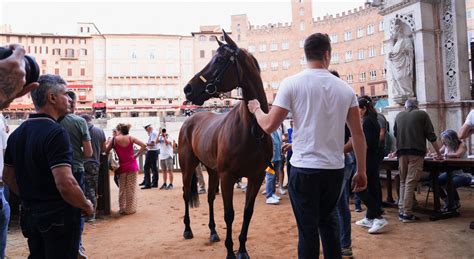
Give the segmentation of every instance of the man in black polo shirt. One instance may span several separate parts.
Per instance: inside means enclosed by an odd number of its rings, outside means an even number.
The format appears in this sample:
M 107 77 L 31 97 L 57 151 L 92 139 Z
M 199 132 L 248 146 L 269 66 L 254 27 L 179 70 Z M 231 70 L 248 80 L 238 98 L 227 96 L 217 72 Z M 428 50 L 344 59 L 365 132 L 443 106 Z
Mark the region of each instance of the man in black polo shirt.
M 11 134 L 5 156 L 5 166 L 3 179 L 10 189 L 20 196 L 22 203 L 21 226 L 23 234 L 27 238 L 31 258 L 77 258 L 81 210 L 88 215 L 93 213 L 93 204 L 86 199 L 71 171 L 72 155 L 68 133 L 55 121 L 60 117 L 66 114 L 70 98 L 66 95 L 65 81 L 58 76 L 52 75 L 42 75 L 38 81 L 40 86 L 31 92 L 32 99 L 37 113 L 32 115 Z

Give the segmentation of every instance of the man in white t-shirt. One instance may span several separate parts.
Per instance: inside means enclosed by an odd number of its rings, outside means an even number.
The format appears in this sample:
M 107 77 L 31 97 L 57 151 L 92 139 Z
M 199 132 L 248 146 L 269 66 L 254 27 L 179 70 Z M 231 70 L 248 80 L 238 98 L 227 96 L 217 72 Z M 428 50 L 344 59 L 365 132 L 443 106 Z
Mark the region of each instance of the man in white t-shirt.
M 346 122 L 351 132 L 353 145 L 357 160 L 357 172 L 353 179 L 354 192 L 358 192 L 365 189 L 367 181 L 365 172 L 366 150 L 365 138 L 361 126 L 358 105 L 355 93 L 349 85 L 329 72 L 328 67 L 330 63 L 331 51 L 330 41 L 327 34 L 316 33 L 306 38 L 304 46 L 305 54 L 308 61 L 308 69 L 287 78 L 282 82 L 272 108 L 268 114 L 263 113 L 257 100 L 249 101 L 248 106 L 250 112 L 255 114 L 258 124 L 268 134 L 278 128 L 289 112 L 292 113 L 294 123 L 292 141 L 293 154 L 290 161 L 292 166 L 289 178 L 289 188 L 290 198 L 297 223 L 299 236 L 298 247 L 298 258 L 319 258 L 319 234 L 321 237 L 325 258 L 341 258 L 341 250 L 337 228 L 337 223 L 331 215 L 339 196 L 343 180 L 344 158 L 344 135 Z
M 471 110 L 466 118 L 466 119 L 463 125 L 460 129 L 458 134 L 460 139 L 464 139 L 468 137 L 473 133 L 474 129 L 474 110 Z M 474 229 L 474 222 L 473 220 L 470 224 L 470 228 L 473 229 Z
M 166 190 L 173 189 L 173 172 L 172 174 L 173 166 L 173 148 L 172 144 L 173 142 L 170 136 L 166 133 L 166 129 L 162 128 L 159 134 L 156 142 L 158 143 L 160 152 L 160 166 L 163 172 L 163 176 L 164 182 L 160 188 L 161 190 L 166 189 Z M 169 184 L 167 185 L 167 181 L 169 175 Z

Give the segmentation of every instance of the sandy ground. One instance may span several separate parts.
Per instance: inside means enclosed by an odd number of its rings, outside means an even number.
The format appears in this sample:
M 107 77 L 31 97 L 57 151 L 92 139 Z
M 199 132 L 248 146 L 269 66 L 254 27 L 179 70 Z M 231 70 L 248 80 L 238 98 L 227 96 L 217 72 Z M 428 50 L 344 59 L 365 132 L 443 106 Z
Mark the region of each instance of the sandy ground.
M 182 197 L 181 173 L 175 173 L 175 188 L 171 190 L 138 190 L 139 209 L 135 215 L 122 216 L 118 214 L 117 188 L 112 184 L 112 216 L 86 225 L 83 240 L 89 258 L 224 258 L 226 254 L 224 242 L 226 228 L 223 218 L 223 209 L 221 196 L 216 196 L 215 211 L 217 230 L 222 240 L 217 243 L 209 243 L 207 195 L 200 195 L 201 207 L 191 210 L 191 224 L 195 239 L 185 240 L 182 235 L 184 228 L 183 222 L 184 204 Z M 396 208 L 386 208 L 386 214 L 389 224 L 385 233 L 376 235 L 368 235 L 367 230 L 352 224 L 353 253 L 356 258 L 474 258 L 474 230 L 468 229 L 469 222 L 474 219 L 474 190 L 461 191 L 462 206 L 461 217 L 431 222 L 427 213 L 418 213 L 422 220 L 417 223 L 405 224 L 398 221 Z M 248 237 L 247 248 L 251 258 L 296 258 L 297 231 L 291 205 L 287 195 L 282 196 L 281 205 L 266 205 L 264 195 L 258 195 Z M 8 258 L 25 258 L 28 254 L 26 242 L 17 228 L 13 227 L 9 232 L 7 251 Z M 234 202 L 235 213 L 234 230 L 234 250 L 238 250 L 238 236 L 241 224 L 245 194 L 239 189 L 235 189 Z M 364 214 L 354 212 L 351 204 L 352 222 L 362 218 Z M 423 192 L 417 196 L 419 201 L 424 201 L 427 192 Z M 138 181 L 142 180 L 141 174 Z

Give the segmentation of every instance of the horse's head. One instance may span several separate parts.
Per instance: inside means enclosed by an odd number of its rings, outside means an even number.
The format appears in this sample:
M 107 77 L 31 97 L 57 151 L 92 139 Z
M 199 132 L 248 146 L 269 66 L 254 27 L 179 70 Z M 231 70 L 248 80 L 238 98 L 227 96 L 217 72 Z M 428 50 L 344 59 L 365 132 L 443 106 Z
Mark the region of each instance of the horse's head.
M 238 56 L 241 51 L 232 39 L 223 30 L 224 37 L 226 44 L 222 43 L 216 37 L 216 41 L 220 45 L 215 54 L 207 65 L 190 80 L 184 88 L 184 92 L 187 100 L 198 105 L 202 105 L 207 100 L 213 97 L 219 97 L 220 94 L 231 91 L 239 85 L 242 71 L 238 62 Z

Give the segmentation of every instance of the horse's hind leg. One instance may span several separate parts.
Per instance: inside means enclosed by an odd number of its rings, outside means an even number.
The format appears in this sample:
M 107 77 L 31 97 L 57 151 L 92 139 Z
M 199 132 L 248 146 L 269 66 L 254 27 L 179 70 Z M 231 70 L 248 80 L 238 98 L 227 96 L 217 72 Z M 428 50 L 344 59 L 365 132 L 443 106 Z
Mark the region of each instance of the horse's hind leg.
M 226 230 L 226 236 L 225 245 L 227 249 L 227 259 L 231 259 L 236 258 L 233 250 L 232 231 L 232 225 L 234 220 L 233 197 L 233 187 L 236 180 L 235 178 L 229 175 L 229 173 L 223 173 L 221 179 L 221 189 L 224 206 L 224 217 L 227 229 Z
M 220 241 L 220 239 L 216 231 L 216 226 L 214 218 L 214 207 L 213 207 L 216 194 L 216 190 L 218 185 L 218 182 L 219 178 L 216 172 L 211 170 L 211 169 L 206 167 L 209 176 L 208 193 L 209 215 L 209 226 L 208 224 L 210 231 L 210 241 L 212 242 L 216 242 Z
M 249 178 L 247 188 L 246 195 L 246 199 L 244 213 L 244 218 L 242 227 L 241 232 L 239 236 L 239 240 L 240 246 L 237 255 L 237 259 L 245 259 L 250 258 L 247 252 L 246 248 L 246 244 L 249 225 L 253 214 L 255 200 L 258 193 L 261 185 L 263 181 L 265 174 L 261 173 L 254 178 Z

